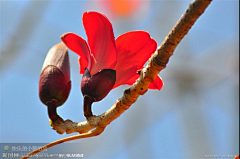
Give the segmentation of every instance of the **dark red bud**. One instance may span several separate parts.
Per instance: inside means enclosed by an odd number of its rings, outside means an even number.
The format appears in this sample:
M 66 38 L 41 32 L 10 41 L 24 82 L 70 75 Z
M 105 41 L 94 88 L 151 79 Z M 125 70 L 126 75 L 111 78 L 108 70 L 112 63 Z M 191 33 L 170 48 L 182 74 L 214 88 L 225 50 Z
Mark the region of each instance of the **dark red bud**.
M 71 87 L 70 74 L 70 69 L 68 52 L 66 47 L 64 43 L 59 43 L 51 48 L 48 53 L 44 62 L 40 77 L 39 84 L 39 95 L 40 99 L 44 104 L 48 106 L 49 105 L 61 106 L 67 99 L 70 92 Z
M 87 118 L 93 115 L 91 110 L 91 106 L 93 102 L 99 101 L 103 99 L 109 92 L 113 87 L 115 83 L 116 79 L 116 71 L 111 69 L 104 69 L 100 71 L 92 76 L 91 77 L 90 73 L 86 67 L 81 83 L 81 90 L 84 97 L 84 101 L 83 105 L 84 113 L 85 117 Z
M 81 83 L 81 89 L 83 96 L 87 95 L 94 98 L 96 100 L 94 101 L 99 101 L 103 99 L 109 92 L 113 87 L 115 83 L 116 79 L 116 71 L 111 69 L 104 69 L 100 71 L 92 76 L 91 77 L 90 73 L 86 67 Z

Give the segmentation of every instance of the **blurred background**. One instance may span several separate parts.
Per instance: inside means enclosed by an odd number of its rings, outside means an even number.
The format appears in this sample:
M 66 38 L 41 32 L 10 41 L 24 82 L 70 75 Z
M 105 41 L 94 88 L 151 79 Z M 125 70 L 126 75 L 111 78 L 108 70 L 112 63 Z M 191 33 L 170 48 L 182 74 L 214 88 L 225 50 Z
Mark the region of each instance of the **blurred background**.
M 164 82 L 164 86 L 161 91 L 156 91 L 149 90 L 145 95 L 140 97 L 135 104 L 105 129 L 104 133 L 97 137 L 65 143 L 52 148 L 48 152 L 73 152 L 79 154 L 84 154 L 84 158 L 206 158 L 206 155 L 237 155 L 239 151 L 239 0 L 214 0 L 176 49 L 167 66 L 160 74 Z M 60 42 L 60 37 L 63 33 L 70 32 L 76 33 L 86 39 L 86 35 L 82 23 L 82 14 L 86 11 L 94 10 L 105 14 L 112 23 L 115 37 L 127 32 L 135 30 L 145 30 L 156 40 L 159 46 L 187 8 L 192 0 L 119 0 L 105 1 L 101 0 L 59 1 L 50 0 L 34 1 L 0 0 L 0 7 L 0 122 L 0 142 L 5 144 L 16 143 L 48 143 L 72 135 L 60 135 L 53 131 L 49 125 L 46 106 L 41 103 L 38 96 L 38 83 L 42 64 L 49 49 L 55 44 Z M 83 99 L 80 89 L 81 74 L 79 76 L 78 56 L 69 50 L 70 58 L 72 87 L 70 95 L 66 103 L 57 110 L 62 119 L 70 119 L 77 123 L 85 120 L 82 110 Z M 93 105 L 93 112 L 98 115 L 108 110 L 129 86 L 121 86 L 114 90 L 102 101 Z

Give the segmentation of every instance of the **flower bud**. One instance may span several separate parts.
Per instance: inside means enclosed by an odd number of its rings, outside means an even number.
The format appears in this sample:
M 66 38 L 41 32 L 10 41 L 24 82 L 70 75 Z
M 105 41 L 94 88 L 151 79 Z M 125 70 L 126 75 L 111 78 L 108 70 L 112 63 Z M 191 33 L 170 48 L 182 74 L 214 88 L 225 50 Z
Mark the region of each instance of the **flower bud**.
M 44 62 L 41 72 L 39 83 L 39 96 L 42 103 L 48 106 L 48 105 L 61 106 L 67 99 L 70 92 L 71 87 L 70 74 L 70 69 L 68 52 L 66 47 L 64 43 L 60 43 L 55 45 L 49 50 L 49 51 Z
M 103 99 L 109 92 L 113 87 L 115 83 L 116 79 L 116 71 L 111 69 L 104 69 L 100 71 L 92 76 L 91 77 L 90 73 L 86 67 L 81 83 L 81 89 L 83 96 L 86 95 L 90 96 L 96 99 L 95 100 L 95 101 L 99 101 Z
M 91 76 L 90 73 L 86 67 L 81 83 L 81 90 L 84 97 L 84 114 L 86 118 L 92 116 L 91 107 L 92 103 L 95 102 L 102 100 L 109 92 L 113 87 L 115 83 L 116 79 L 116 71 L 111 69 L 104 69 L 95 74 Z

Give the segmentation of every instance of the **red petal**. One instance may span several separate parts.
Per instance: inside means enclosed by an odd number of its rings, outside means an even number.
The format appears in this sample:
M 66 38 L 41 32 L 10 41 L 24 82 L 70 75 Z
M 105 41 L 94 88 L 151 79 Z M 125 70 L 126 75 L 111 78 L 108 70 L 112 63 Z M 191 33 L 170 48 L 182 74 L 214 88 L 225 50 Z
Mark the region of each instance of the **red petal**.
M 157 46 L 156 40 L 152 39 L 151 39 L 150 35 L 146 32 L 142 31 L 132 31 L 134 32 L 129 32 L 124 34 L 120 36 L 116 39 L 117 54 L 118 58 L 117 63 L 115 70 L 117 71 L 116 80 L 116 84 L 114 85 L 120 85 L 124 83 L 129 83 L 128 80 L 129 80 L 134 76 L 136 75 L 137 70 L 141 69 L 146 62 L 150 57 L 152 53 L 156 50 Z
M 87 66 L 90 65 L 90 54 L 88 46 L 85 40 L 79 36 L 73 33 L 66 33 L 61 36 L 62 41 L 64 42 L 69 49 L 76 53 L 80 56 L 79 62 L 80 66 L 80 73 L 83 74 L 84 72 L 85 67 L 89 67 Z
M 113 88 L 113 89 L 121 85 L 125 85 L 125 84 L 129 85 L 133 85 L 140 76 L 139 74 L 135 73 L 134 77 L 133 75 L 132 77 L 133 78 L 131 78 L 127 81 L 124 83 L 118 84 L 120 83 L 115 83 L 114 87 Z
M 157 75 L 154 82 L 151 82 L 148 88 L 151 89 L 156 89 L 161 90 L 161 89 L 163 86 L 163 82 L 161 78 Z
M 163 83 L 162 79 L 158 76 L 156 76 L 155 81 L 150 83 L 148 87 L 148 89 L 152 89 L 154 90 L 156 89 L 161 90 L 162 86 L 163 88 Z M 133 85 L 140 76 L 139 74 L 135 74 L 135 76 L 130 79 L 126 82 L 121 84 L 115 84 L 113 88 L 113 89 L 119 86 L 124 84 Z
M 84 74 L 85 70 L 85 68 L 88 68 L 88 62 L 85 61 L 87 60 L 85 60 L 80 56 L 78 60 L 79 61 L 80 69 L 80 74 Z
M 112 26 L 110 22 L 104 15 L 97 12 L 85 12 L 83 15 L 83 24 L 88 38 L 88 42 L 91 52 L 91 54 L 95 57 L 91 60 L 92 64 L 90 70 L 89 70 L 91 74 L 92 75 L 103 69 L 112 69 L 115 67 L 116 63 L 116 52 L 115 41 Z

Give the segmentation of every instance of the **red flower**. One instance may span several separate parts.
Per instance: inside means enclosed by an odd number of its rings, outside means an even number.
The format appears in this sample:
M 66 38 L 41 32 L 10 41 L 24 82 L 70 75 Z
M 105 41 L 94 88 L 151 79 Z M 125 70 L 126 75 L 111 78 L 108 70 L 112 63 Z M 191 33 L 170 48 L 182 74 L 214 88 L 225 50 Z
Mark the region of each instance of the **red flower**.
M 157 45 L 156 41 L 150 37 L 148 33 L 144 31 L 134 31 L 126 33 L 121 35 L 115 40 L 111 23 L 103 14 L 96 12 L 85 12 L 82 19 L 85 30 L 88 38 L 87 42 L 79 36 L 73 33 L 68 33 L 64 34 L 61 38 L 68 48 L 80 56 L 79 60 L 80 68 L 80 74 L 84 74 L 81 84 L 83 95 L 88 95 L 94 94 L 93 102 L 98 101 L 105 97 L 111 89 L 113 89 L 121 85 L 127 84 L 132 85 L 140 75 L 137 74 L 137 70 L 142 69 L 144 64 L 150 57 L 153 52 L 155 52 Z M 149 84 L 149 89 L 156 89 L 160 90 L 164 84 L 158 75 L 153 83 Z M 106 89 L 103 92 L 102 89 Z M 104 77 L 104 80 L 101 78 Z

